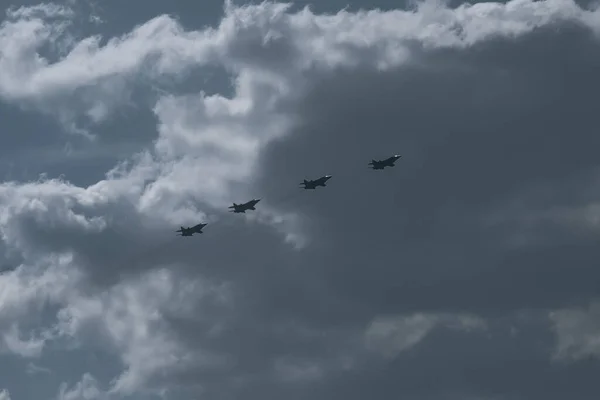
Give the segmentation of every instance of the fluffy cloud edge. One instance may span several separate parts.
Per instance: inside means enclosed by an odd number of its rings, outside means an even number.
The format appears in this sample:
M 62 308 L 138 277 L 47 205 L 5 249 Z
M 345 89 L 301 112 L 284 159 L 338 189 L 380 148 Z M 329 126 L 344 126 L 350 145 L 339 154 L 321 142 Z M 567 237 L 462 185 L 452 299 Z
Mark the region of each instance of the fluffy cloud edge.
M 10 10 L 0 32 L 1 43 L 5 49 L 0 60 L 4 78 L 0 83 L 0 92 L 5 100 L 36 103 L 42 107 L 50 107 L 63 94 L 72 92 L 77 88 L 89 90 L 82 99 L 85 105 L 84 113 L 90 114 L 92 109 L 104 109 L 106 116 L 126 99 L 133 76 L 139 75 L 152 82 L 184 76 L 186 71 L 206 65 L 219 65 L 235 73 L 252 68 L 269 74 L 271 78 L 316 67 L 329 69 L 366 63 L 385 70 L 405 62 L 411 53 L 408 44 L 416 42 L 427 48 L 468 47 L 493 37 L 516 37 L 527 33 L 538 27 L 569 20 L 582 24 L 596 32 L 597 10 L 584 10 L 571 0 L 550 0 L 534 2 L 529 0 L 514 0 L 507 3 L 479 3 L 472 5 L 462 5 L 452 9 L 437 1 L 420 2 L 413 11 L 363 11 L 354 13 L 343 10 L 331 15 L 314 15 L 308 7 L 294 13 L 288 12 L 292 4 L 266 3 L 236 7 L 228 1 L 224 9 L 225 13 L 219 26 L 201 31 L 185 31 L 177 21 L 166 15 L 157 16 L 119 38 L 113 38 L 100 47 L 100 35 L 80 39 L 69 36 L 68 25 L 76 16 L 73 9 L 50 3 Z M 39 47 L 63 37 L 63 56 L 53 63 L 39 55 Z M 69 118 L 64 110 L 53 110 L 65 119 Z M 279 59 L 273 59 L 273 51 L 281 53 Z M 118 76 L 125 80 L 110 81 Z M 371 57 L 363 57 L 366 51 Z

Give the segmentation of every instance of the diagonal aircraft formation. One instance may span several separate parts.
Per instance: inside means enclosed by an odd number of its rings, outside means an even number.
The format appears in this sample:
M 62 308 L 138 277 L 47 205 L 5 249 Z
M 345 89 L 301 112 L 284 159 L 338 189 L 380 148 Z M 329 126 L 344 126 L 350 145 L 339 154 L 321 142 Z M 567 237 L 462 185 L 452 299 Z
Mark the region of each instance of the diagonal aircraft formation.
M 394 155 L 382 160 L 372 160 L 368 164 L 373 170 L 382 170 L 387 167 L 394 167 L 397 160 L 402 157 L 399 155 Z M 304 179 L 299 185 L 306 190 L 313 190 L 319 187 L 326 187 L 326 182 L 333 177 L 331 175 L 326 175 L 313 180 L 308 180 Z M 244 203 L 240 204 L 233 203 L 233 205 L 229 207 L 229 211 L 235 213 L 244 213 L 250 210 L 256 210 L 255 206 L 262 200 L 260 199 L 253 199 Z M 178 236 L 190 237 L 197 233 L 203 233 L 202 230 L 208 224 L 204 223 L 201 223 L 194 226 L 186 228 L 182 226 L 175 232 L 180 233 Z

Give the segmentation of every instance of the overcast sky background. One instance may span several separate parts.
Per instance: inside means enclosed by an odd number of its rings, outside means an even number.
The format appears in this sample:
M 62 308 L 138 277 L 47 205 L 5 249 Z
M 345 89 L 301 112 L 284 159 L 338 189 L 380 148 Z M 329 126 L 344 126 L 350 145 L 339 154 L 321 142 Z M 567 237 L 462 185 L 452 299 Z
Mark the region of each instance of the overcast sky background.
M 600 245 L 600 170 L 597 93 L 600 86 L 600 12 L 587 3 L 553 0 L 469 4 L 425 2 L 323 0 L 286 4 L 180 0 L 1 2 L 4 18 L 0 28 L 0 229 L 2 233 L 0 288 L 0 400 L 196 400 L 272 399 L 549 400 L 596 400 L 600 391 Z M 262 197 L 254 213 L 230 214 L 228 205 Z M 327 187 L 303 192 L 297 183 L 332 173 Z M 373 171 L 366 163 L 401 153 L 395 168 Z M 175 237 L 175 228 L 209 222 L 202 235 Z

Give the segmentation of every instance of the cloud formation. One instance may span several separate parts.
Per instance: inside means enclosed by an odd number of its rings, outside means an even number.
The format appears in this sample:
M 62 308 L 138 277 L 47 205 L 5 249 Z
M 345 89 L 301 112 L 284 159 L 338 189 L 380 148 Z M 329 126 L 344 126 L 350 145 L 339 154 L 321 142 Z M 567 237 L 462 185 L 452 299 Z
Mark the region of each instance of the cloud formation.
M 558 346 L 556 350 L 556 357 L 563 358 L 577 359 L 589 357 L 596 357 L 600 356 L 600 344 L 599 340 L 600 336 L 597 313 L 599 312 L 598 302 L 594 302 L 585 309 L 563 309 L 555 311 L 551 314 L 551 318 L 555 326 L 558 342 Z
M 510 1 L 450 7 L 436 2 L 420 3 L 411 10 L 340 12 L 326 15 L 273 2 L 241 7 L 225 1 L 223 18 L 216 27 L 188 31 L 172 16 L 160 15 L 117 37 L 79 37 L 73 26 L 84 18 L 71 8 L 50 3 L 10 9 L 0 28 L 0 97 L 3 102 L 54 118 L 66 132 L 84 133 L 92 141 L 108 132 L 118 148 L 124 137 L 140 135 L 117 117 L 137 107 L 152 113 L 153 137 L 92 185 L 82 186 L 61 178 L 3 182 L 0 186 L 0 224 L 7 267 L 0 277 L 0 351 L 25 359 L 51 360 L 58 355 L 106 353 L 108 357 L 62 379 L 53 387 L 59 399 L 106 399 L 129 395 L 204 396 L 213 398 L 360 397 L 370 393 L 385 398 L 453 399 L 468 396 L 507 398 L 559 398 L 554 385 L 576 386 L 581 399 L 592 398 L 596 362 L 575 380 L 573 370 L 559 373 L 551 355 L 598 355 L 595 308 L 582 311 L 596 296 L 597 172 L 594 99 L 598 12 L 567 0 Z M 193 75 L 218 67 L 234 86 L 211 94 L 186 88 Z M 334 174 L 327 188 L 310 193 L 298 192 L 296 180 Z M 210 222 L 201 238 L 172 239 L 173 229 L 202 221 Z M 244 217 L 226 213 L 228 204 L 264 197 L 256 212 Z M 391 170 L 371 171 L 365 163 L 398 152 L 404 156 Z M 522 382 L 523 371 L 533 371 L 530 382 Z M 498 376 L 498 364 L 509 370 Z

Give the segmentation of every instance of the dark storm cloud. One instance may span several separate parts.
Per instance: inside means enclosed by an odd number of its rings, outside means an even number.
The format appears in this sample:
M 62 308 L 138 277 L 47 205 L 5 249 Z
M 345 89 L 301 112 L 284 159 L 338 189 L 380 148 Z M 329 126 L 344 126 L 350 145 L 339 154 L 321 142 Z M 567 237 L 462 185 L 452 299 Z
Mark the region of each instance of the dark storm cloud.
M 387 73 L 339 74 L 321 82 L 303 104 L 300 115 L 303 127 L 269 149 L 265 159 L 262 183 L 267 195 L 288 187 L 305 177 L 334 174 L 327 188 L 308 194 L 289 207 L 312 217 L 318 238 L 327 242 L 311 260 L 326 259 L 332 262 L 321 265 L 322 277 L 343 293 L 357 288 L 366 299 L 387 308 L 416 309 L 507 310 L 516 307 L 548 307 L 570 301 L 577 294 L 593 295 L 597 293 L 588 282 L 597 276 L 591 266 L 597 254 L 592 238 L 574 241 L 564 227 L 549 225 L 544 233 L 561 241 L 544 246 L 513 251 L 507 249 L 509 234 L 519 232 L 519 218 L 512 226 L 486 227 L 485 216 L 506 207 L 525 190 L 535 187 L 552 187 L 570 181 L 568 193 L 557 188 L 551 198 L 538 195 L 531 211 L 547 210 L 556 205 L 578 207 L 594 201 L 594 197 L 582 198 L 575 189 L 585 190 L 598 164 L 595 152 L 600 140 L 595 133 L 594 92 L 595 75 L 600 59 L 590 56 L 597 44 L 588 33 L 570 26 L 557 33 L 550 29 L 520 39 L 485 44 L 465 52 L 423 55 L 422 60 L 435 68 L 412 67 Z M 396 152 L 403 155 L 395 168 L 377 172 L 366 168 L 370 158 L 383 158 Z M 560 282 L 572 287 L 562 293 L 555 291 Z M 383 296 L 401 296 L 401 303 Z M 535 287 L 535 295 L 526 296 Z M 513 296 L 522 297 L 516 304 Z
M 247 315 L 269 317 L 283 313 L 323 330 L 343 326 L 359 330 L 378 314 L 432 311 L 473 312 L 487 317 L 502 316 L 521 309 L 546 309 L 584 302 L 598 294 L 595 262 L 600 254 L 593 236 L 584 237 L 552 222 L 537 234 L 550 239 L 544 243 L 513 250 L 508 244 L 511 235 L 523 229 L 518 220 L 500 227 L 486 225 L 485 218 L 532 187 L 553 188 L 554 197 L 540 195 L 529 201 L 532 213 L 555 205 L 579 207 L 595 200 L 578 195 L 578 190 L 586 191 L 597 165 L 594 102 L 596 72 L 600 59 L 593 56 L 597 44 L 588 32 L 569 26 L 560 30 L 544 29 L 516 41 L 494 41 L 467 51 L 420 55 L 420 61 L 433 68 L 410 67 L 385 73 L 338 74 L 324 78 L 301 105 L 302 128 L 268 149 L 260 183 L 266 196 L 279 194 L 302 179 L 333 173 L 334 177 L 327 186 L 280 207 L 298 211 L 311 220 L 315 243 L 305 251 L 284 257 L 261 255 L 268 248 L 254 235 L 241 242 L 232 231 L 232 242 L 255 245 L 253 251 L 238 247 L 239 258 L 251 256 L 261 267 L 250 272 L 224 271 L 256 298 L 247 304 Z M 401 359 L 377 376 L 362 376 L 363 390 L 370 392 L 370 384 L 388 387 L 383 398 L 412 393 L 430 394 L 441 393 L 507 394 L 509 398 L 543 398 L 558 393 L 559 383 L 589 399 L 594 388 L 592 374 L 580 372 L 581 365 L 570 368 L 549 365 L 551 345 L 548 332 L 537 328 L 547 344 L 542 352 L 527 348 L 540 336 L 526 336 L 518 354 L 504 351 L 498 344 L 514 350 L 513 343 L 496 339 L 480 344 L 460 339 L 460 356 L 437 357 L 427 349 L 446 338 L 426 340 L 413 360 L 423 374 L 443 362 L 454 366 L 441 368 L 436 375 L 453 372 L 444 380 L 428 381 L 419 388 L 391 382 L 411 369 Z M 370 158 L 381 158 L 396 153 L 404 155 L 395 168 L 377 172 L 366 168 Z M 496 377 L 500 370 L 475 366 L 495 360 L 512 372 Z M 527 382 L 521 377 L 533 368 L 540 375 Z M 319 290 L 305 292 L 307 282 L 318 282 Z M 473 371 L 471 377 L 456 376 L 467 367 Z M 599 368 L 591 360 L 587 372 Z M 480 352 L 495 347 L 483 359 Z M 230 258 L 226 265 L 242 265 Z

